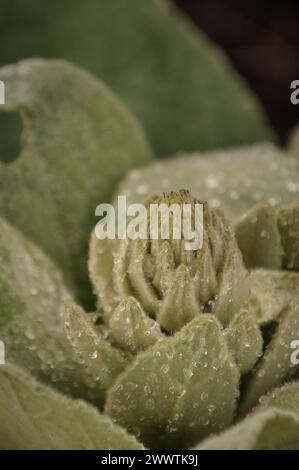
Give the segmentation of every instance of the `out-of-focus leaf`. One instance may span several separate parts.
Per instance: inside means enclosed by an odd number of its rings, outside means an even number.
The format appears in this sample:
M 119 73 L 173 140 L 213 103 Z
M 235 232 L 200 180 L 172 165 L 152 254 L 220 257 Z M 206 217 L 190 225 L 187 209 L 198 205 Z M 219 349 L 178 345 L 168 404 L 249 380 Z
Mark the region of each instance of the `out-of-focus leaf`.
M 219 431 L 232 422 L 238 394 L 239 373 L 227 347 L 221 328 L 213 315 L 201 314 L 173 336 L 158 343 L 145 352 L 138 355 L 135 361 L 116 381 L 108 393 L 106 410 L 113 419 L 140 437 L 147 446 L 155 448 L 184 448 L 213 432 Z
M 96 450 L 100 449 L 113 450 L 139 450 L 143 448 L 136 439 L 111 421 L 108 417 L 99 414 L 97 410 L 82 401 L 73 400 L 61 395 L 49 388 L 40 384 L 20 369 L 8 364 L 0 367 L 0 449 L 5 450 L 11 449 L 16 450 Z
M 0 215 L 7 219 L 42 247 L 63 269 L 70 279 L 75 280 L 81 294 L 81 298 L 85 299 L 87 280 L 86 262 L 89 234 L 95 223 L 95 207 L 102 202 L 108 202 L 117 181 L 132 167 L 149 161 L 151 155 L 142 131 L 129 112 L 109 91 L 104 85 L 88 74 L 79 69 L 60 61 L 29 60 L 0 69 L 0 78 L 5 82 L 6 104 L 0 107 L 0 111 L 17 111 L 21 114 L 24 126 L 21 139 L 21 153 L 15 161 L 5 163 L 5 155 L 0 157 Z M 5 140 L 6 135 L 2 135 L 0 128 L 1 139 Z
M 277 329 L 273 335 L 271 340 L 267 347 L 262 359 L 259 362 L 247 384 L 241 402 L 241 412 L 245 413 L 251 409 L 256 405 L 258 400 L 261 396 L 280 384 L 294 374 L 298 368 L 297 364 L 294 364 L 292 360 L 292 354 L 294 350 L 292 346 L 293 341 L 298 340 L 299 324 L 299 295 L 297 291 L 287 308 L 280 317 Z
M 182 264 L 177 269 L 170 287 L 162 303 L 158 318 L 159 323 L 166 331 L 175 332 L 194 318 L 201 313 L 201 308 L 197 299 L 193 280 L 190 275 L 188 267 Z
M 152 164 L 144 169 L 131 171 L 119 187 L 116 195 L 121 194 L 127 195 L 127 203 L 136 202 L 143 202 L 155 194 L 183 188 L 189 189 L 193 196 L 201 200 L 207 200 L 210 207 L 219 207 L 223 209 L 227 217 L 236 222 L 247 211 L 258 203 L 268 203 L 275 206 L 291 203 L 298 198 L 299 190 L 299 169 L 297 161 L 270 144 L 262 144 L 249 147 L 204 153 L 199 153 L 176 157 L 169 160 Z
M 262 396 L 259 401 L 259 408 L 265 408 L 274 407 L 282 410 L 283 411 L 290 411 L 299 414 L 299 382 L 295 381 L 295 382 L 285 384 L 283 387 L 277 388 L 270 392 L 266 395 Z
M 299 287 L 299 274 L 294 272 L 258 269 L 257 269 L 251 271 L 249 277 L 250 290 L 249 305 L 249 312 L 255 316 L 259 324 L 264 324 L 278 319 L 280 315 L 288 305 L 294 295 Z
M 5 345 L 6 360 L 19 364 L 29 370 L 40 379 L 72 395 L 86 398 L 99 404 L 100 400 L 98 385 L 82 364 L 78 362 L 71 346 L 64 331 L 64 320 L 60 314 L 61 305 L 63 301 L 70 300 L 71 296 L 65 286 L 62 274 L 48 258 L 32 243 L 26 240 L 20 233 L 6 222 L 0 219 L 0 337 Z
M 263 341 L 261 333 L 255 318 L 248 311 L 242 311 L 235 315 L 225 332 L 228 346 L 232 354 L 241 373 L 244 374 L 251 370 L 261 355 L 262 355 Z
M 0 43 L 5 44 L 0 53 L 0 64 L 4 65 L 26 57 L 64 58 L 92 72 L 106 82 L 131 108 L 142 121 L 158 154 L 165 155 L 180 150 L 187 151 L 243 144 L 272 139 L 272 134 L 257 102 L 241 78 L 232 69 L 225 57 L 181 15 L 163 0 L 84 0 L 71 0 L 53 0 L 47 8 L 33 0 L 12 2 L 8 0 L 1 0 Z
M 297 126 L 293 131 L 291 134 L 289 142 L 289 150 L 291 154 L 292 154 L 299 159 L 299 126 Z
M 295 414 L 291 413 L 282 412 L 276 409 L 271 409 L 252 414 L 229 430 L 218 436 L 208 439 L 203 443 L 196 447 L 197 450 L 299 450 L 299 419 Z

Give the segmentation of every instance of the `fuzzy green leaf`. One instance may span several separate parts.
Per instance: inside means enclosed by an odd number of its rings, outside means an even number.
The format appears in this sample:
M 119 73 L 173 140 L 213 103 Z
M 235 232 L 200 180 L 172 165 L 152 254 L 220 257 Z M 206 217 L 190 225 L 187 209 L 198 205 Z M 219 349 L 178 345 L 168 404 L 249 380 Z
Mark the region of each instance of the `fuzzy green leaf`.
M 12 223 L 38 244 L 63 268 L 69 279 L 76 282 L 82 297 L 86 301 L 87 278 L 86 261 L 90 231 L 95 224 L 95 207 L 102 202 L 109 202 L 115 183 L 132 167 L 149 161 L 151 155 L 142 131 L 129 112 L 109 91 L 101 82 L 79 69 L 61 61 L 28 60 L 0 69 L 0 77 L 6 84 L 6 104 L 0 107 L 0 111 L 16 111 L 21 114 L 24 128 L 22 134 L 20 156 L 14 161 L 5 164 L 0 156 L 0 215 Z M 1 140 L 6 138 L 1 133 Z
M 225 256 L 224 263 L 221 275 L 219 291 L 218 296 L 218 300 L 216 305 L 215 314 L 224 326 L 228 325 L 232 318 L 234 313 L 240 309 L 248 297 L 249 291 L 248 273 L 244 267 L 242 258 L 236 244 L 235 240 L 233 240 L 227 245 Z
M 241 413 L 249 411 L 257 402 L 260 396 L 280 384 L 286 379 L 296 372 L 297 367 L 292 360 L 292 354 L 294 351 L 292 348 L 292 342 L 298 340 L 299 324 L 299 295 L 297 289 L 297 293 L 293 298 L 285 311 L 280 317 L 277 329 L 267 347 L 262 359 L 258 364 L 251 378 L 248 382 L 245 389 L 241 404 Z
M 88 264 L 90 278 L 93 286 L 94 292 L 100 300 L 100 308 L 104 309 L 104 312 L 111 315 L 112 311 L 116 307 L 120 300 L 113 287 L 114 266 L 112 248 L 113 240 L 108 239 L 98 240 L 94 232 L 93 232 L 91 237 Z M 120 266 L 118 266 L 118 271 L 120 270 Z M 123 274 L 121 271 L 121 277 Z
M 288 383 L 281 387 L 277 388 L 270 392 L 266 395 L 262 396 L 259 401 L 259 408 L 265 408 L 274 407 L 282 410 L 283 411 L 290 411 L 295 413 L 299 415 L 299 382 L 291 382 L 293 383 Z
M 255 318 L 247 311 L 241 311 L 240 313 L 236 314 L 225 332 L 228 346 L 242 375 L 250 371 L 261 356 L 263 351 L 263 341 L 261 333 Z
M 167 2 L 158 0 L 84 0 L 72 0 L 71 8 L 68 0 L 51 0 L 51 7 L 45 9 L 42 4 L 32 0 L 15 4 L 8 0 L 1 0 L 0 42 L 7 45 L 0 50 L 0 64 L 12 63 L 21 58 L 31 57 L 62 58 L 75 63 L 104 80 L 130 107 L 142 121 L 158 153 L 166 156 L 178 150 L 194 150 L 228 146 L 261 141 L 272 138 L 272 134 L 253 95 L 240 77 L 235 73 L 222 53 L 197 31 L 188 20 L 178 13 Z
M 196 296 L 194 282 L 191 278 L 189 270 L 185 265 L 180 265 L 175 272 L 174 278 L 164 299 L 161 306 L 158 317 L 158 322 L 166 331 L 173 332 L 179 329 L 198 315 L 201 311 Z
M 235 222 L 247 211 L 258 203 L 268 203 L 274 206 L 291 203 L 298 198 L 299 190 L 299 180 L 298 161 L 268 143 L 244 148 L 193 154 L 176 157 L 163 162 L 155 163 L 141 170 L 132 170 L 120 186 L 116 195 L 121 194 L 127 195 L 127 203 L 146 201 L 153 195 L 184 188 L 189 189 L 193 196 L 201 200 L 207 200 L 211 208 L 221 207 L 229 219 Z
M 149 316 L 157 320 L 163 330 L 172 334 L 201 313 L 214 313 L 225 327 L 242 306 L 247 299 L 249 294 L 248 273 L 244 266 L 241 253 L 238 247 L 232 227 L 221 211 L 209 209 L 208 205 L 204 203 L 204 239 L 201 249 L 190 251 L 185 249 L 185 240 L 165 240 L 160 237 L 156 239 L 139 239 L 133 240 L 129 237 L 114 241 L 97 239 L 94 233 L 92 237 L 89 264 L 89 269 L 94 288 L 99 297 L 99 305 L 104 311 L 104 316 L 107 321 L 119 301 L 130 296 L 135 297 Z M 177 200 L 181 203 L 185 200 L 195 201 L 187 190 L 163 195 L 161 200 L 168 201 Z
M 282 249 L 280 233 L 278 227 L 278 215 L 276 210 L 269 204 L 259 204 L 243 215 L 236 227 L 236 235 L 239 246 L 242 252 L 244 262 L 247 268 L 255 268 L 261 266 L 265 268 L 279 269 L 282 265 Z
M 109 418 L 98 413 L 96 409 L 82 401 L 72 400 L 40 384 L 20 369 L 10 365 L 0 366 L 0 450 L 97 450 L 101 449 L 112 450 L 139 450 L 143 447 L 131 436 L 118 426 L 112 423 Z
M 297 126 L 293 131 L 291 134 L 289 141 L 289 150 L 291 154 L 292 154 L 299 159 L 299 126 Z
M 147 349 L 158 341 L 161 341 L 164 337 L 157 322 L 148 317 L 137 300 L 132 297 L 128 297 L 121 302 L 115 310 L 112 315 L 109 322 L 109 329 L 111 337 L 117 344 L 125 350 L 134 353 Z
M 226 345 L 222 330 L 214 316 L 201 314 L 183 328 L 177 334 L 158 343 L 144 353 L 138 355 L 134 363 L 118 378 L 108 394 L 106 410 L 113 419 L 140 437 L 147 446 L 154 448 L 177 448 L 188 447 L 199 439 L 222 429 L 232 422 L 238 394 L 239 374 Z
M 198 450 L 299 450 L 299 420 L 297 416 L 291 413 L 284 413 L 275 409 L 270 409 L 249 416 L 238 424 L 218 436 L 208 439 L 196 448 Z
M 250 272 L 249 279 L 250 288 L 249 307 L 250 313 L 254 315 L 259 324 L 265 324 L 278 319 L 280 315 L 287 306 L 299 287 L 299 274 L 293 272 L 257 269 Z
M 62 313 L 65 323 L 66 334 L 70 341 L 78 358 L 79 362 L 83 365 L 90 375 L 95 384 L 98 404 L 103 404 L 105 397 L 105 393 L 118 374 L 123 371 L 127 363 L 125 357 L 116 349 L 111 346 L 94 326 L 91 320 L 81 307 L 69 302 L 64 304 Z
M 78 363 L 64 331 L 64 321 L 60 314 L 61 305 L 63 301 L 70 300 L 71 296 L 64 284 L 63 277 L 61 273 L 55 266 L 34 244 L 28 241 L 15 229 L 6 222 L 0 219 L 0 339 L 5 343 L 6 355 L 7 359 L 22 366 L 47 383 L 51 383 L 63 391 L 98 403 L 98 396 L 97 387 L 84 367 Z

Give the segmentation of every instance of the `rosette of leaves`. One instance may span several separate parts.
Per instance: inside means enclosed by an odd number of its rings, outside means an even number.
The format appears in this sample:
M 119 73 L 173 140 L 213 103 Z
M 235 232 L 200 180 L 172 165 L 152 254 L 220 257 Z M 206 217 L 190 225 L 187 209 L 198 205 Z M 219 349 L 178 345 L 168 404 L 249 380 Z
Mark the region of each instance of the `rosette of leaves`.
M 1 126 L 0 201 L 0 339 L 5 344 L 6 364 L 0 366 L 0 447 L 4 449 L 81 449 L 204 448 L 267 449 L 298 448 L 299 427 L 298 358 L 296 349 L 299 328 L 298 219 L 297 194 L 299 190 L 297 139 L 293 140 L 291 156 L 269 144 L 174 157 L 159 163 L 151 161 L 152 154 L 142 128 L 126 107 L 99 81 L 85 72 L 62 61 L 27 60 L 0 70 L 0 79 L 6 83 L 6 105 L 0 108 L 8 127 Z M 98 240 L 92 235 L 89 259 L 89 273 L 98 302 L 96 311 L 87 314 L 81 305 L 92 306 L 87 275 L 88 240 L 95 222 L 94 211 L 97 204 L 108 201 L 113 193 L 127 196 L 127 202 L 204 203 L 203 246 L 191 252 L 184 250 L 186 240 Z M 258 112 L 233 76 L 223 71 L 217 55 L 204 83 L 214 83 L 213 91 L 224 89 L 217 80 L 222 76 L 228 102 L 234 103 L 234 122 L 219 113 L 212 113 L 219 121 L 200 119 L 187 148 L 196 148 L 200 134 L 207 137 L 203 147 L 217 146 L 259 140 L 268 130 L 263 130 Z M 187 131 L 176 141 L 165 130 L 181 127 L 163 118 L 166 128 L 151 116 L 147 123 L 156 145 L 162 152 L 189 139 Z M 170 18 L 166 30 L 159 33 L 176 49 L 175 32 L 185 37 L 184 54 L 194 66 L 199 45 Z M 23 124 L 21 139 L 14 132 L 13 112 L 21 116 Z M 195 95 L 201 104 L 205 88 L 199 94 L 192 90 L 191 104 Z M 144 10 L 145 24 L 153 24 L 151 15 Z M 186 122 L 188 110 L 175 114 Z M 178 93 L 174 85 L 168 102 Z M 115 192 L 118 183 L 132 167 L 130 172 Z M 165 75 L 175 77 L 171 66 Z M 234 132 L 223 125 L 232 122 Z M 141 100 L 132 98 L 137 109 Z M 228 109 L 223 98 L 221 109 Z M 173 109 L 164 108 L 173 117 Z

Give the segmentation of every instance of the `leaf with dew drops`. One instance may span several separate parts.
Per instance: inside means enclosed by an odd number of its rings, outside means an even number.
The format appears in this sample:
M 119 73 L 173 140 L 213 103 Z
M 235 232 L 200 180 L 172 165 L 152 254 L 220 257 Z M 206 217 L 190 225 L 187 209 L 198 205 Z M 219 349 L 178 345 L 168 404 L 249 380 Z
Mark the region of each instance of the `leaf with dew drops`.
M 249 276 L 250 294 L 248 302 L 249 313 L 252 314 L 261 326 L 274 321 L 278 321 L 280 315 L 288 305 L 299 287 L 299 274 L 295 272 L 276 270 L 255 269 L 250 272 Z
M 244 213 L 258 203 L 268 203 L 275 207 L 288 204 L 298 199 L 299 191 L 299 165 L 297 160 L 271 144 L 256 144 L 248 147 L 234 148 L 226 150 L 216 150 L 204 153 L 183 154 L 161 162 L 156 162 L 140 170 L 132 170 L 120 185 L 115 195 L 127 194 L 127 203 L 147 201 L 151 196 L 172 190 L 176 191 L 182 188 L 188 188 L 193 196 L 202 200 L 206 200 L 211 208 L 222 208 L 226 216 L 232 221 L 236 223 Z M 140 192 L 141 185 L 145 190 Z
M 172 282 L 161 305 L 158 316 L 158 321 L 162 328 L 169 332 L 175 332 L 202 312 L 201 310 L 196 297 L 194 281 L 191 279 L 188 267 L 182 264 L 177 269 Z
M 237 246 L 235 240 L 230 240 L 227 247 L 225 255 L 224 264 L 222 270 L 217 304 L 216 305 L 215 314 L 224 326 L 227 326 L 233 317 L 233 314 L 239 310 L 243 306 L 244 302 L 248 298 L 249 290 L 248 273 L 244 267 L 242 257 L 239 251 L 236 247 Z
M 262 335 L 255 317 L 251 315 L 248 311 L 243 310 L 235 315 L 228 327 L 225 331 L 225 335 L 229 349 L 233 356 L 239 369 L 241 374 L 246 374 L 251 370 L 263 353 L 263 340 Z
M 124 355 L 116 349 L 112 347 L 109 343 L 94 326 L 91 320 L 81 307 L 72 302 L 65 302 L 62 308 L 62 315 L 67 336 L 74 349 L 74 351 L 79 360 L 80 364 L 84 365 L 93 382 L 98 406 L 104 403 L 106 391 L 115 379 L 125 368 L 128 362 Z
M 289 149 L 290 153 L 299 159 L 299 126 L 297 126 L 291 133 L 289 140 Z
M 211 433 L 219 431 L 232 422 L 238 396 L 239 374 L 236 366 L 228 350 L 220 325 L 213 315 L 201 314 L 184 327 L 175 335 L 157 343 L 145 352 L 138 355 L 132 365 L 128 367 L 124 373 L 120 375 L 108 393 L 106 412 L 117 422 L 138 436 L 150 448 L 185 448 Z
M 30 371 L 41 380 L 52 385 L 64 392 L 96 402 L 98 399 L 94 384 L 84 367 L 78 363 L 64 331 L 64 322 L 60 314 L 61 304 L 72 297 L 65 285 L 62 274 L 58 268 L 31 242 L 5 221 L 0 218 L 0 338 L 5 344 L 7 360 L 22 366 Z
M 267 394 L 262 396 L 259 401 L 258 409 L 267 409 L 270 407 L 274 407 L 283 411 L 290 411 L 295 413 L 299 416 L 299 381 L 295 381 L 290 383 L 287 383 L 281 387 L 276 388 Z
M 99 305 L 104 311 L 104 318 L 108 323 L 112 312 L 119 301 L 131 296 L 136 298 L 148 316 L 155 319 L 166 332 L 174 333 L 200 313 L 215 313 L 225 327 L 248 297 L 248 274 L 243 264 L 242 256 L 237 244 L 233 229 L 222 211 L 209 208 L 206 202 L 201 203 L 186 189 L 157 196 L 152 200 L 170 216 L 174 228 L 180 231 L 180 239 L 173 238 L 173 229 L 169 240 L 165 240 L 160 225 L 157 238 L 133 239 L 129 236 L 123 239 L 112 241 L 97 239 L 95 235 L 92 236 L 89 262 L 90 275 L 94 288 L 99 297 Z M 195 212 L 198 205 L 202 208 L 203 224 L 197 224 L 196 234 L 200 239 L 200 232 L 203 232 L 202 248 L 189 250 L 185 248 L 186 241 L 181 223 L 173 219 L 173 206 L 180 211 L 185 204 L 191 205 L 191 216 L 195 217 Z M 152 201 L 145 207 L 150 218 Z
M 289 450 L 299 450 L 299 419 L 297 415 L 290 413 L 280 411 L 274 408 L 254 413 L 220 435 L 208 439 L 195 448 L 198 450 Z
M 97 450 L 139 450 L 143 449 L 142 445 L 132 436 L 123 429 L 116 425 L 106 416 L 102 415 L 93 407 L 82 401 L 72 399 L 58 393 L 50 388 L 40 384 L 22 370 L 9 364 L 0 367 L 0 449 L 5 450 Z
M 51 8 L 44 9 L 42 4 L 32 0 L 12 4 L 11 0 L 1 0 L 0 43 L 10 45 L 0 50 L 0 64 L 13 63 L 21 57 L 59 57 L 77 64 L 104 80 L 117 95 L 121 97 L 136 114 L 143 124 L 158 154 L 164 156 L 181 149 L 191 150 L 230 146 L 272 139 L 273 134 L 256 99 L 244 81 L 233 69 L 223 53 L 193 26 L 170 2 L 162 0 L 118 0 L 113 2 L 109 0 L 72 0 L 71 10 L 68 0 L 51 0 Z

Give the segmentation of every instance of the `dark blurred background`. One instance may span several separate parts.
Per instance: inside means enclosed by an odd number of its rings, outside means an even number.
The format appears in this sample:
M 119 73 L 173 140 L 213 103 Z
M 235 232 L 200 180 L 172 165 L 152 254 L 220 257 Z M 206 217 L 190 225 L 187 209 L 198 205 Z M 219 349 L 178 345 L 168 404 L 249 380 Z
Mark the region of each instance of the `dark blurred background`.
M 299 105 L 295 106 L 290 103 L 290 83 L 294 80 L 299 78 L 299 1 L 283 0 L 260 1 L 249 0 L 172 0 L 175 4 L 183 10 L 212 40 L 220 45 L 227 53 L 233 65 L 246 79 L 263 104 L 269 116 L 271 123 L 283 142 L 285 142 L 289 132 L 299 121 Z

